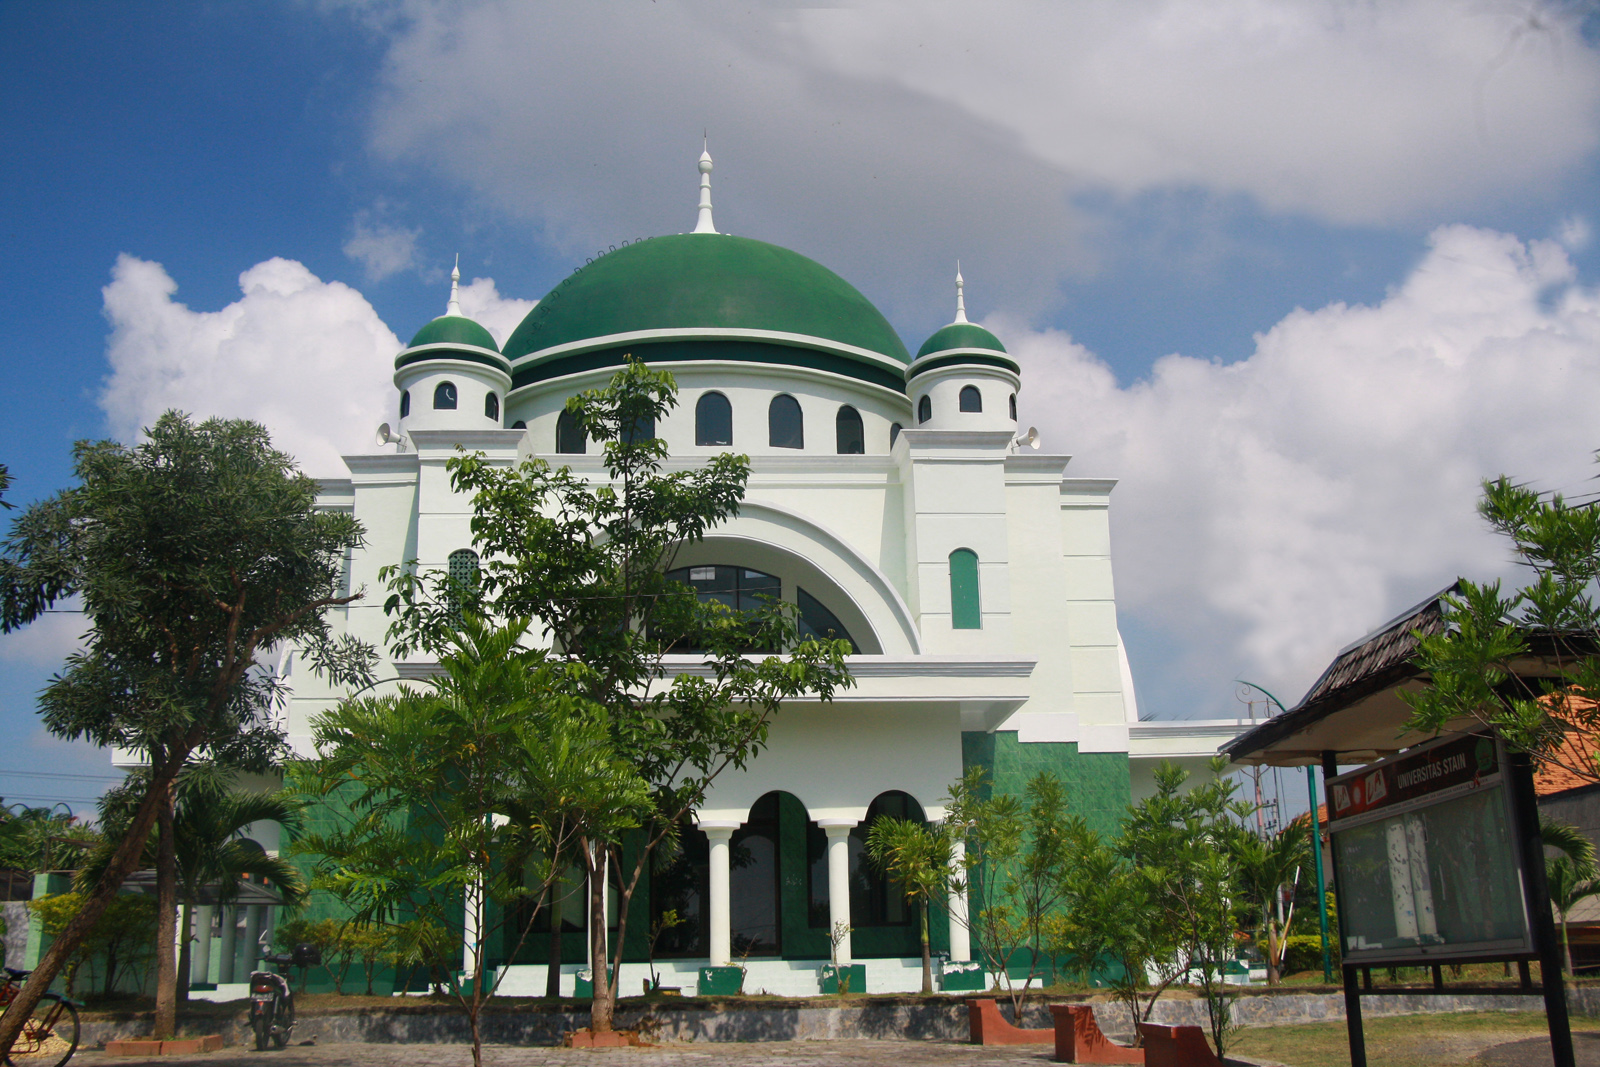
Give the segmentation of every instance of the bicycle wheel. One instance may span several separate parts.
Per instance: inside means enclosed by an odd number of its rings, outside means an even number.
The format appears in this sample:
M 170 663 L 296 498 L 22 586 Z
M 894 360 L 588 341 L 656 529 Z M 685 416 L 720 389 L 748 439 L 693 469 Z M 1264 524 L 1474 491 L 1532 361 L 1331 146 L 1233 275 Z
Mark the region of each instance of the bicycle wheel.
M 4 1060 L 15 1067 L 61 1067 L 74 1055 L 80 1034 L 77 1010 L 72 1004 L 55 994 L 45 994 L 35 1007 Z

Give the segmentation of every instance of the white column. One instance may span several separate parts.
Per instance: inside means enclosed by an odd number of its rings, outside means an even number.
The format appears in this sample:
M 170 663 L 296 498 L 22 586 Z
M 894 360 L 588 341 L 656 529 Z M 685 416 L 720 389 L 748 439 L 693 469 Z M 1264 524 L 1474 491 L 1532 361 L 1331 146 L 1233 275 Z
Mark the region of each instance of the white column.
M 229 905 L 221 909 L 221 924 L 217 982 L 221 984 L 235 982 L 238 912 L 235 906 Z
M 239 946 L 241 951 L 240 968 L 246 973 L 255 970 L 261 953 L 259 944 L 266 907 L 261 905 L 251 905 L 245 907 L 245 917 L 243 945 Z
M 948 901 L 948 915 L 950 958 L 952 962 L 965 962 L 971 959 L 969 928 L 967 924 L 969 901 L 967 892 L 964 888 L 959 892 L 950 893 Z M 961 874 L 964 857 L 964 842 L 958 840 L 952 844 L 952 871 Z
M 196 906 L 194 910 L 195 940 L 191 954 L 191 982 L 198 984 L 210 984 L 210 975 L 211 933 L 215 908 L 211 906 Z
M 843 927 L 850 927 L 849 836 L 855 822 L 818 822 L 827 838 L 830 937 Z M 837 964 L 842 967 L 852 964 L 852 935 L 847 931 L 834 951 Z
M 707 835 L 709 842 L 709 886 L 708 921 L 709 963 L 713 966 L 728 966 L 731 962 L 730 863 L 730 840 L 736 826 L 701 823 L 700 827 Z

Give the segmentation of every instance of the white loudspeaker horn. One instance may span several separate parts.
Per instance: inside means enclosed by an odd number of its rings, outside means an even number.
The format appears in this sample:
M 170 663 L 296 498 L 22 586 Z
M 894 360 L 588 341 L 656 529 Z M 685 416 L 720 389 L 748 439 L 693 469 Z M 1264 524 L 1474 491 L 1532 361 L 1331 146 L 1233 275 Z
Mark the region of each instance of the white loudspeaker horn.
M 1040 438 L 1039 433 L 1036 427 L 1029 427 L 1026 433 L 1019 435 L 1012 441 L 1013 447 L 1020 447 L 1025 445 L 1035 450 L 1040 449 Z
M 398 439 L 393 433 L 389 423 L 385 422 L 379 425 L 375 434 L 376 442 L 379 446 L 393 443 Z

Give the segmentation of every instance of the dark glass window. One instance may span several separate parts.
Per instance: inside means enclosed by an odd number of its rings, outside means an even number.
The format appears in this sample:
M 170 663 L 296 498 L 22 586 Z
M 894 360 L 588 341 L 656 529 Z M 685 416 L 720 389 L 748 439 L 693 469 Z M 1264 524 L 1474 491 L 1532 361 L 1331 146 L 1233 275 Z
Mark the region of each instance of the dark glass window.
M 402 392 L 400 400 L 399 414 L 401 418 L 405 418 L 409 416 L 410 408 L 410 398 L 409 391 L 407 390 Z
M 696 403 L 695 416 L 696 445 L 707 446 L 732 445 L 732 422 L 731 403 L 722 393 L 708 392 L 702 395 Z
M 435 410 L 453 410 L 457 408 L 457 388 L 452 382 L 441 382 L 434 391 L 433 406 Z
M 918 406 L 918 420 L 919 424 L 924 423 L 931 419 L 932 409 L 931 400 L 929 396 L 924 395 L 920 400 Z
M 656 438 L 655 421 L 653 417 L 647 417 L 639 420 L 623 434 L 623 443 L 632 444 L 639 441 L 647 441 Z
M 891 424 L 889 442 L 892 450 L 903 428 L 900 423 L 896 422 Z
M 704 832 L 686 821 L 680 826 L 677 851 L 669 853 L 662 850 L 652 857 L 649 891 L 652 926 L 669 910 L 674 910 L 682 923 L 663 931 L 656 945 L 656 956 L 665 958 L 704 957 L 708 951 L 706 936 L 709 892 L 709 841 Z
M 878 819 L 887 816 L 918 822 L 925 821 L 920 807 L 914 799 L 903 792 L 891 791 L 879 795 L 869 807 L 866 819 L 850 831 L 850 880 L 851 892 L 850 913 L 854 926 L 908 926 L 916 917 L 913 908 L 906 902 L 902 886 L 878 871 L 866 854 L 865 843 L 873 823 Z
M 558 416 L 556 431 L 556 452 L 560 454 L 586 454 L 586 436 L 572 412 L 564 410 Z
M 1017 421 L 1017 405 L 1016 396 L 1014 393 L 1009 395 L 1009 416 L 1012 421 Z
M 858 411 L 853 406 L 845 405 L 840 408 L 836 418 L 836 431 L 837 453 L 843 455 L 855 455 L 864 453 L 864 434 L 863 423 Z
M 800 405 L 793 396 L 784 394 L 774 397 L 769 406 L 769 447 L 800 449 L 804 448 L 803 433 L 803 419 Z
M 983 412 L 981 393 L 976 386 L 967 385 L 961 389 L 959 395 L 959 411 L 964 412 Z
M 498 395 L 494 391 L 487 394 L 485 402 L 485 416 L 490 419 L 498 422 L 500 418 L 500 403 Z
M 801 637 L 845 639 L 850 642 L 852 654 L 858 653 L 859 649 L 850 634 L 828 608 L 802 588 L 797 588 L 797 605 L 799 609 L 798 628 Z
M 730 870 L 729 875 L 731 939 L 734 956 L 759 955 L 778 955 L 781 951 L 781 930 L 778 793 L 768 793 L 753 805 L 746 823 L 733 834 L 730 843 Z
M 523 420 L 518 420 L 513 423 L 511 428 L 517 430 L 526 430 L 526 422 Z
M 666 578 L 687 584 L 694 588 L 701 602 L 716 600 L 736 610 L 745 611 L 759 609 L 767 604 L 761 597 L 776 599 L 781 596 L 781 581 L 777 577 L 747 568 L 719 565 L 680 567 L 667 573 Z

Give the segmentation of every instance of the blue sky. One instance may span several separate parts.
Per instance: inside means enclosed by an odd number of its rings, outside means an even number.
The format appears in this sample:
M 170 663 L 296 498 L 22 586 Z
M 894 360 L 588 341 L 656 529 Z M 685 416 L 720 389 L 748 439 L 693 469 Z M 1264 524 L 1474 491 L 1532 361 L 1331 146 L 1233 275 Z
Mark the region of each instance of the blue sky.
M 1504 551 L 1476 527 L 1471 508 L 1477 477 L 1507 469 L 1552 487 L 1586 487 L 1600 390 L 1596 225 L 1600 199 L 1600 23 L 1589 4 L 1466 5 L 1410 0 L 1372 7 L 1341 2 L 866 4 L 826 10 L 784 5 L 413 3 L 12 4 L 0 6 L 4 211 L 0 359 L 12 399 L 0 441 L 21 504 L 67 485 L 73 440 L 130 433 L 164 406 L 262 418 L 317 474 L 386 415 L 386 349 L 442 310 L 450 260 L 459 251 L 483 320 L 499 330 L 586 257 L 619 240 L 691 227 L 701 132 L 709 130 L 719 228 L 793 247 L 837 270 L 881 306 L 911 347 L 950 317 L 953 262 L 961 257 L 971 312 L 997 330 L 1028 368 L 1021 412 L 1081 474 L 1119 476 L 1114 533 L 1121 620 L 1146 716 L 1232 715 L 1234 677 L 1253 677 L 1292 702 L 1337 648 L 1456 575 L 1505 569 Z M 32 703 L 71 637 L 66 622 L 0 644 L 0 795 L 90 797 L 98 779 L 40 779 L 15 772 L 106 774 L 103 757 L 42 739 Z

